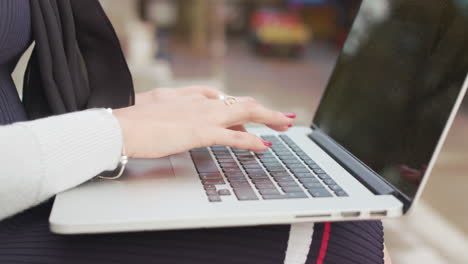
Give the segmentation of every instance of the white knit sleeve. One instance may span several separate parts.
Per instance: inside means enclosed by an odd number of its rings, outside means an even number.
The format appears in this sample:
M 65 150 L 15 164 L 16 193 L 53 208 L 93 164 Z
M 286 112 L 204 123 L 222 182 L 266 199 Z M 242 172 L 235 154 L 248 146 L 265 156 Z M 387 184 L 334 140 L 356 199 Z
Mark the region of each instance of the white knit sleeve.
M 104 170 L 113 170 L 118 164 L 123 144 L 121 128 L 117 119 L 105 109 L 95 109 L 26 122 L 23 122 L 5 126 L 0 126 L 0 220 L 38 204 L 58 193 L 78 185 L 90 179 Z

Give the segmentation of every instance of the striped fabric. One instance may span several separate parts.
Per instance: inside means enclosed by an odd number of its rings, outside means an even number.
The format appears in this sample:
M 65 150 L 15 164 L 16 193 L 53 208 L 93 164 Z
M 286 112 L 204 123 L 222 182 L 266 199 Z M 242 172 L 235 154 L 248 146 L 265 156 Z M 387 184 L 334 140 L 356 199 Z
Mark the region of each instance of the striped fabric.
M 383 243 L 384 241 L 382 221 L 362 221 L 360 222 L 347 222 L 325 223 L 315 223 L 312 244 L 309 253 L 307 264 L 384 264 Z
M 31 42 L 30 12 L 28 0 L 1 0 L 0 3 L 0 124 L 9 124 L 18 121 L 23 121 L 27 119 L 25 112 L 11 77 L 11 74 L 20 56 Z
M 4 221 L 0 223 L 0 263 L 39 263 L 56 264 L 71 263 L 104 264 L 109 263 L 142 264 L 148 263 L 175 264 L 208 264 L 212 263 L 235 264 L 267 264 L 280 263 L 284 261 L 290 227 L 286 225 L 279 226 L 211 229 L 168 231 L 118 234 L 63 236 L 51 234 L 48 227 L 48 217 L 52 203 L 47 203 Z

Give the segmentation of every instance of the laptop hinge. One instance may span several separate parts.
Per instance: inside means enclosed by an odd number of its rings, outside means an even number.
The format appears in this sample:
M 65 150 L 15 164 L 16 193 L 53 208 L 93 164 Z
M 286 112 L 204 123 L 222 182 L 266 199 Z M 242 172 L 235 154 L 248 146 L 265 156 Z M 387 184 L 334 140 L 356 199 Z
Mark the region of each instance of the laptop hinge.
M 309 136 L 309 137 L 333 158 L 352 175 L 372 192 L 377 195 L 396 195 L 394 187 L 385 182 L 383 179 L 348 152 L 333 140 L 316 128 Z

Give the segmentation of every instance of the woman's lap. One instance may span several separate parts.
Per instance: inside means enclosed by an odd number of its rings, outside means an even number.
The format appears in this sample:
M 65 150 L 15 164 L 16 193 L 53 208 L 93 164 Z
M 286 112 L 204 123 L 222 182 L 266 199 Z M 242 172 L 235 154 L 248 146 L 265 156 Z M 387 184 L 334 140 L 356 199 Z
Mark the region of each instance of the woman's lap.
M 193 264 L 200 263 L 253 263 L 257 264 L 268 263 L 283 263 L 288 242 L 290 226 L 286 225 L 258 227 L 227 228 L 131 233 L 92 235 L 64 236 L 50 234 L 48 227 L 48 218 L 51 203 L 47 203 L 0 223 L 0 263 L 117 263 L 175 263 L 180 264 L 189 263 Z M 324 252 L 322 241 L 326 230 L 328 230 L 328 240 L 324 263 L 338 263 L 342 264 L 353 263 L 382 263 L 383 253 L 381 226 L 379 222 L 354 222 L 350 223 L 333 223 L 326 229 L 326 224 L 315 224 L 313 240 L 307 263 L 317 263 L 317 257 Z

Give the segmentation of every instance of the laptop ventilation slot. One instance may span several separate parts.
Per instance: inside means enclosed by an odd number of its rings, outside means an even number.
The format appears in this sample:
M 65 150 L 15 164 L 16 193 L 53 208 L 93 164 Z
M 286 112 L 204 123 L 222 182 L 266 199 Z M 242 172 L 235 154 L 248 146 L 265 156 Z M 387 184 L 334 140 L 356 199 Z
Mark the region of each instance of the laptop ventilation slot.
M 330 217 L 333 215 L 329 214 L 309 214 L 307 215 L 296 215 L 296 218 L 300 219 L 305 218 L 321 218 Z

